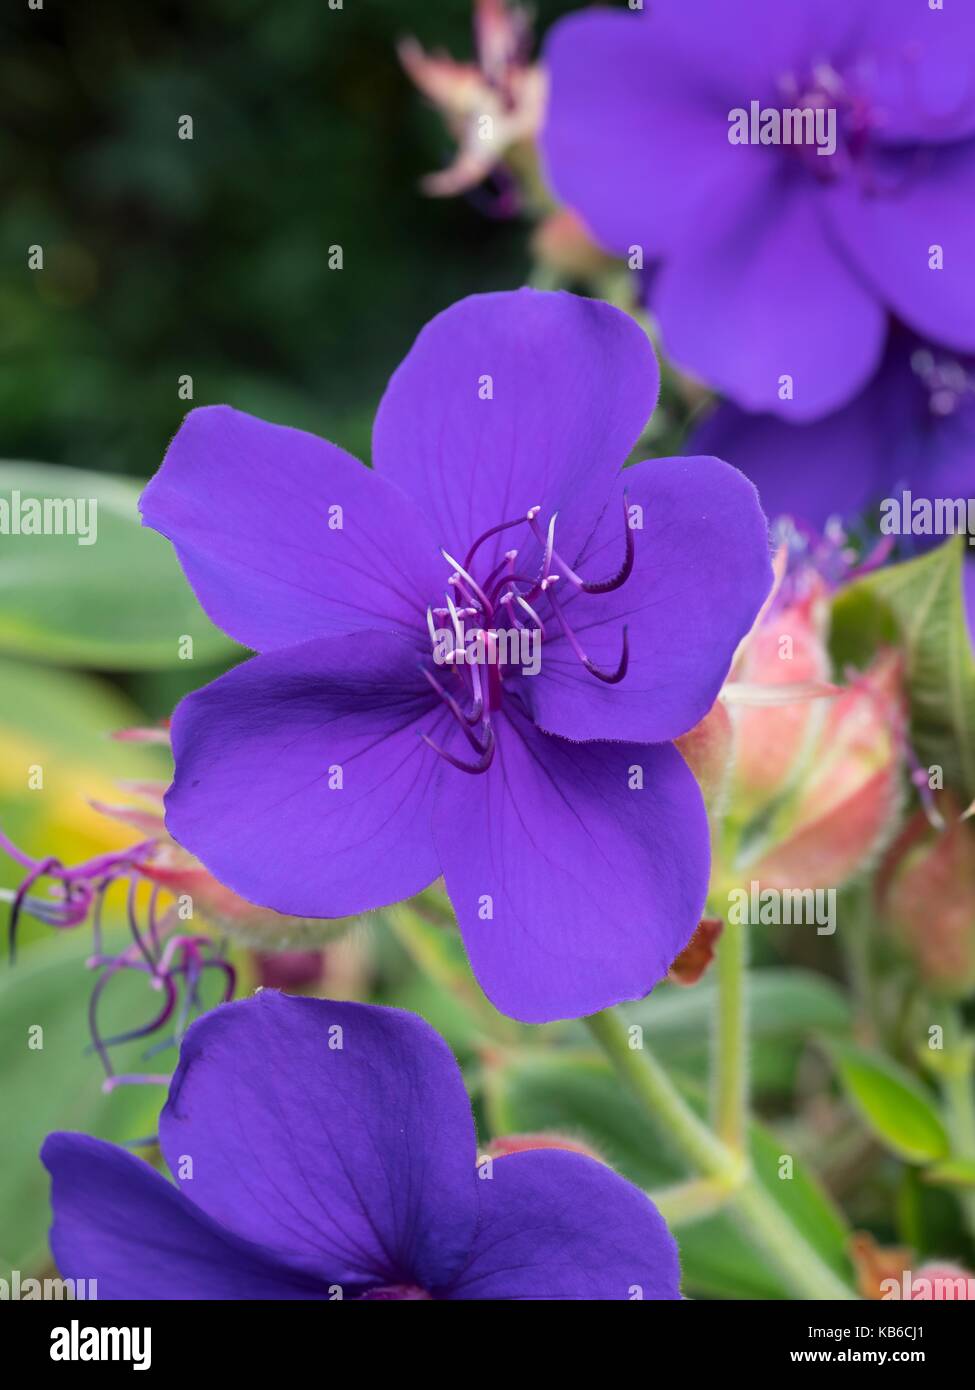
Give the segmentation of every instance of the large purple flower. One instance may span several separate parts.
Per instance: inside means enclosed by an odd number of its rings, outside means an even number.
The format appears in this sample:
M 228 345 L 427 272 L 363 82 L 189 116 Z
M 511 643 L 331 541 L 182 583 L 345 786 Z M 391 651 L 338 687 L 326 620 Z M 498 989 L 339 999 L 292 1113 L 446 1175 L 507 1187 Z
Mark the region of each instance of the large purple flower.
M 609 249 L 624 254 L 635 244 L 660 265 L 650 297 L 674 359 L 749 410 L 777 412 L 793 420 L 810 420 L 844 405 L 870 380 L 883 352 L 888 310 L 924 336 L 958 351 L 975 351 L 975 268 L 970 227 L 975 180 L 975 5 L 952 3 L 938 10 L 919 0 L 656 0 L 642 12 L 593 11 L 565 18 L 552 32 L 545 57 L 552 87 L 542 149 L 555 187 Z M 733 112 L 747 115 L 747 136 L 808 134 L 783 113 L 795 110 L 820 120 L 824 151 L 834 119 L 835 151 L 821 154 L 814 143 L 731 144 L 746 133 Z M 793 399 L 780 399 L 782 376 L 793 378 Z
M 143 497 L 144 520 L 171 538 L 199 598 L 215 622 L 262 654 L 185 700 L 173 719 L 176 777 L 167 799 L 169 829 L 223 882 L 254 902 L 302 916 L 345 916 L 404 899 L 444 875 L 474 969 L 496 1006 L 528 1022 L 578 1015 L 647 993 L 687 942 L 700 916 L 708 877 L 708 832 L 698 787 L 670 742 L 706 714 L 771 583 L 766 528 L 752 485 L 718 459 L 656 460 L 620 471 L 656 400 L 659 373 L 649 341 L 629 317 L 603 304 L 565 295 L 522 291 L 465 299 L 430 322 L 392 379 L 376 419 L 372 472 L 330 443 L 220 407 L 192 411 Z
M 471 1109 L 460 1072 L 441 1038 L 415 1015 L 374 1006 L 295 998 L 264 991 L 256 999 L 220 1006 L 189 1029 L 160 1123 L 160 1145 L 177 1183 L 174 1187 L 142 1160 L 110 1144 L 77 1134 L 57 1133 L 47 1138 L 41 1155 L 52 1176 L 52 1251 L 63 1278 L 95 1279 L 101 1299 L 678 1299 L 679 1269 L 675 1243 L 651 1200 L 607 1167 L 578 1153 L 546 1149 L 507 1155 L 478 1170 Z

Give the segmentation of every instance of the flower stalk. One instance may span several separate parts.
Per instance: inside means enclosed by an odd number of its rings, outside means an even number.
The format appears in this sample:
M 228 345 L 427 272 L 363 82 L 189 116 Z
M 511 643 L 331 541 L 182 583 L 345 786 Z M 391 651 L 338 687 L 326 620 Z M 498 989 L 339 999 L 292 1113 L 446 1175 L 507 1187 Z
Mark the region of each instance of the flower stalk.
M 742 1149 L 737 1151 L 697 1117 L 653 1055 L 645 1048 L 632 1048 L 626 1026 L 617 1012 L 609 1010 L 585 1019 L 592 1035 L 660 1131 L 705 1182 L 687 1184 L 671 1190 L 668 1220 L 698 1219 L 721 1208 L 714 1200 L 723 1190 L 729 1213 L 750 1241 L 764 1251 L 799 1297 L 820 1300 L 850 1300 L 856 1295 L 819 1256 L 757 1180 Z M 730 952 L 734 970 L 744 972 L 744 952 Z M 744 1024 L 744 1010 L 742 1005 L 733 1010 L 736 1028 Z M 736 1095 L 740 1094 L 737 1073 L 732 1071 Z M 744 993 L 742 981 L 736 981 L 736 992 Z

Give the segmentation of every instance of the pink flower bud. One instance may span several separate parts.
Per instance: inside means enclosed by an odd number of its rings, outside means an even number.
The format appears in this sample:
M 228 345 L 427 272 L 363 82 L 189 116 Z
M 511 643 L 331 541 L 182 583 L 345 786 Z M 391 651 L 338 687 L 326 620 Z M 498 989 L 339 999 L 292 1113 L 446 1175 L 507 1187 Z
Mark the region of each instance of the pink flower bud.
M 558 1149 L 576 1153 L 604 1162 L 603 1158 L 590 1146 L 577 1139 L 554 1132 L 525 1133 L 494 1138 L 488 1145 L 485 1151 L 488 1157 L 499 1158 L 508 1155 L 541 1149 Z
M 882 847 L 895 822 L 901 801 L 901 772 L 905 746 L 906 703 L 902 687 L 903 663 L 899 653 L 885 652 L 859 677 L 826 705 L 826 713 L 806 764 L 807 772 L 784 812 L 778 843 L 752 865 L 751 874 L 765 886 L 781 889 L 814 885 L 839 886 L 864 868 Z
M 960 819 L 958 805 L 946 795 L 938 805 L 944 824 L 941 830 L 934 828 L 921 810 L 913 817 L 886 856 L 878 879 L 877 894 L 882 914 L 917 965 L 921 977 L 932 990 L 946 997 L 965 997 L 975 985 L 975 822 Z
M 825 586 L 818 583 L 809 595 L 783 608 L 773 607 L 753 633 L 735 673 L 735 685 L 755 692 L 754 703 L 735 706 L 736 756 L 735 776 L 736 796 L 752 806 L 763 805 L 788 786 L 801 771 L 828 708 L 817 693 L 830 679 L 830 663 L 826 645 L 828 622 L 828 600 Z
M 715 810 L 721 802 L 726 784 L 732 752 L 733 734 L 731 716 L 719 699 L 702 720 L 687 733 L 677 739 L 676 744 L 699 784 L 708 810 Z

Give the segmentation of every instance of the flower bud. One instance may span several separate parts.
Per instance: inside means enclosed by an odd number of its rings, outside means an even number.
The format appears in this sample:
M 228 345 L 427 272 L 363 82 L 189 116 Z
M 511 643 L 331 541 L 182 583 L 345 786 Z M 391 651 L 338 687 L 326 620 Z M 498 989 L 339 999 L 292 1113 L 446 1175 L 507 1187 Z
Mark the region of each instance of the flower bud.
M 938 804 L 945 825 L 940 830 L 932 826 L 923 811 L 918 811 L 889 850 L 878 877 L 877 898 L 884 920 L 888 922 L 904 948 L 915 961 L 922 980 L 934 993 L 949 997 L 965 997 L 975 986 L 975 821 L 959 819 L 958 805 L 947 795 Z
M 733 738 L 731 717 L 720 699 L 697 725 L 676 740 L 676 745 L 698 782 L 708 810 L 714 812 L 720 805 L 726 784 L 731 759 Z
M 901 768 L 905 746 L 906 704 L 902 686 L 903 661 L 897 652 L 882 653 L 865 673 L 830 701 L 807 765 L 809 769 L 776 823 L 777 843 L 750 866 L 752 874 L 764 886 L 781 889 L 814 885 L 839 886 L 864 868 L 880 849 L 895 822 L 901 800 Z
M 486 1155 L 491 1158 L 498 1158 L 508 1155 L 541 1149 L 560 1149 L 590 1157 L 600 1162 L 606 1162 L 591 1146 L 576 1139 L 553 1131 L 554 1132 L 523 1133 L 495 1138 L 486 1146 Z
M 771 801 L 801 774 L 827 711 L 826 701 L 819 697 L 830 678 L 830 662 L 826 644 L 828 624 L 828 601 L 825 586 L 818 582 L 807 596 L 784 607 L 773 606 L 750 638 L 735 673 L 735 688 L 754 691 L 754 702 L 735 705 L 735 802 L 755 808 Z

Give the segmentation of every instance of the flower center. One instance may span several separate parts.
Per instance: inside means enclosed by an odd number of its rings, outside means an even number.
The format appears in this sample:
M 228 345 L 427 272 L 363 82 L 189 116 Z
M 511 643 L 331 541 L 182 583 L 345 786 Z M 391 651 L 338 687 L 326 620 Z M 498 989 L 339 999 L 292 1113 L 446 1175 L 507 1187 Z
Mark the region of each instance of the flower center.
M 911 354 L 910 363 L 912 371 L 927 393 L 928 408 L 931 414 L 938 417 L 952 416 L 966 400 L 970 401 L 975 391 L 975 381 L 969 368 L 956 358 L 937 356 L 930 348 L 918 348 Z
M 782 102 L 781 119 L 781 141 L 791 156 L 799 160 L 803 167 L 822 181 L 831 181 L 848 172 L 862 161 L 867 151 L 876 120 L 873 104 L 862 92 L 857 90 L 829 63 L 820 63 L 804 76 L 789 74 L 779 81 L 779 91 Z
M 488 770 L 495 747 L 490 715 L 501 708 L 506 677 L 538 674 L 542 644 L 556 633 L 564 637 L 573 653 L 593 677 L 610 685 L 620 682 L 627 672 L 629 656 L 627 628 L 623 628 L 621 657 L 615 670 L 605 671 L 587 656 L 570 624 L 559 592 L 595 595 L 610 592 L 624 585 L 633 570 L 635 547 L 624 494 L 625 555 L 618 573 L 604 581 L 586 581 L 555 550 L 556 512 L 543 530 L 539 522 L 540 506 L 532 507 L 527 514 L 491 527 L 473 542 L 462 563 L 443 549 L 441 553 L 451 569 L 442 605 L 428 607 L 427 620 L 436 672 L 422 666 L 423 675 L 447 707 L 477 755 L 475 762 L 462 760 L 421 735 L 426 743 L 455 767 L 474 774 Z M 487 540 L 513 528 L 524 528 L 541 549 L 541 562 L 534 577 L 519 571 L 518 549 L 507 549 L 501 561 L 485 574 L 477 563 L 478 553 Z

